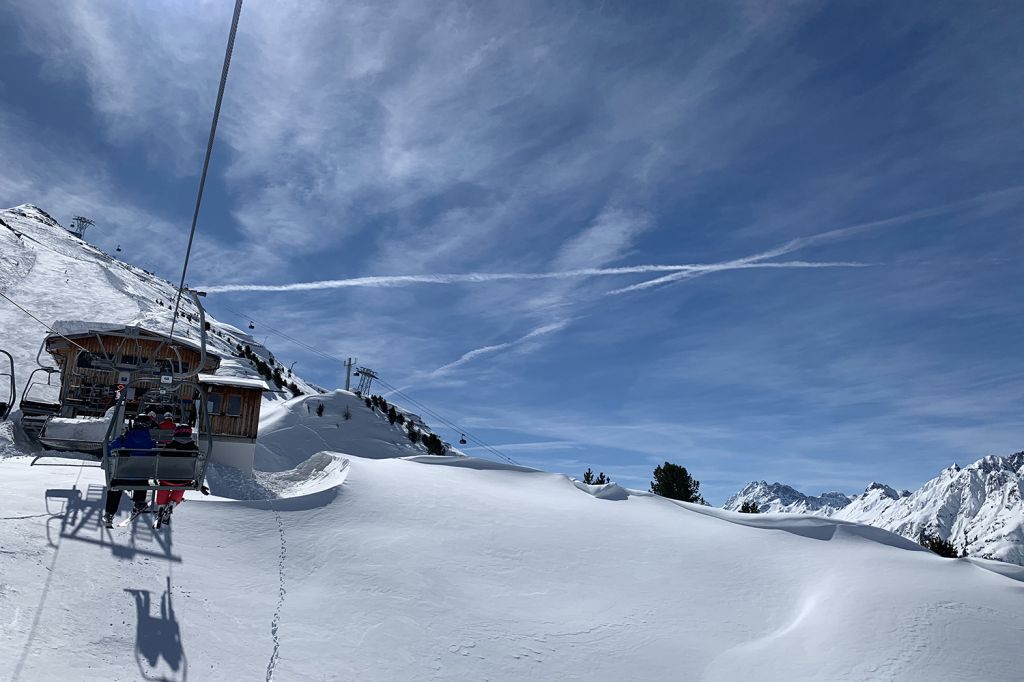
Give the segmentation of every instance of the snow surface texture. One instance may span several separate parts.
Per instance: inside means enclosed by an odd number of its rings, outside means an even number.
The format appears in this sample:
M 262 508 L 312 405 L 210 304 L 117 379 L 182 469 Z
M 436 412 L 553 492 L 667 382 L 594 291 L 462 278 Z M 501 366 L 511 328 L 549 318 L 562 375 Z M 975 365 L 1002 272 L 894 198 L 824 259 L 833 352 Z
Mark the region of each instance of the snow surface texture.
M 5 481 L 0 537 L 0 679 L 356 679 L 360 680 L 603 679 L 845 679 L 850 680 L 1019 679 L 1024 621 L 1024 583 L 965 560 L 946 560 L 881 529 L 813 517 L 743 515 L 636 494 L 614 502 L 585 494 L 563 475 L 470 465 L 459 458 L 430 464 L 406 459 L 368 459 L 323 452 L 291 471 L 275 473 L 277 500 L 190 500 L 177 510 L 170 528 L 155 532 L 144 523 L 111 532 L 99 527 L 102 481 L 98 468 L 29 467 L 27 457 L 0 459 L 0 479 Z
M 725 509 L 738 510 L 744 502 L 756 502 L 763 511 L 771 512 L 810 513 L 877 526 L 915 540 L 925 534 L 939 536 L 973 556 L 1024 565 L 1024 452 L 1005 457 L 987 456 L 964 468 L 953 464 L 916 491 L 899 493 L 890 487 L 879 483 L 871 483 L 863 494 L 848 498 L 838 493 L 827 493 L 818 498 L 804 496 L 792 488 L 777 483 L 769 485 L 763 481 L 749 484 L 726 503 Z
M 265 402 L 261 418 L 255 477 L 213 465 L 208 479 L 215 495 L 188 495 L 169 527 L 155 532 L 142 516 L 132 528 L 102 529 L 103 478 L 96 466 L 67 460 L 64 466 L 29 466 L 28 448 L 9 421 L 0 427 L 0 679 L 331 680 L 685 679 L 1020 680 L 1024 627 L 1024 569 L 996 561 L 942 559 L 887 531 L 825 518 L 739 514 L 671 501 L 613 484 L 592 487 L 562 476 L 473 458 L 427 456 L 383 416 L 346 391 Z M 21 206 L 20 213 L 0 212 L 23 236 L 3 236 L 4 291 L 47 319 L 93 319 L 122 323 L 166 315 L 151 300 L 173 301 L 171 285 L 112 260 L 52 225 L 35 209 Z M 0 306 L 1 344 L 31 362 L 43 333 L 21 314 Z M 215 322 L 229 348 L 242 332 Z

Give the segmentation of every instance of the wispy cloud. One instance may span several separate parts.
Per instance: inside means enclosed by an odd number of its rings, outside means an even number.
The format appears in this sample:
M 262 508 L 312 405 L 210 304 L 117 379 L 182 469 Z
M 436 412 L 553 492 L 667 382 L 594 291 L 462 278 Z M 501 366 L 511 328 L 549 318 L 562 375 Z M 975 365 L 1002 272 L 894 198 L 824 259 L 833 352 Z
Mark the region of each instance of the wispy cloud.
M 553 279 L 571 279 L 659 272 L 679 272 L 694 275 L 745 269 L 802 268 L 869 267 L 871 263 L 837 261 L 826 262 L 791 261 L 763 263 L 757 262 L 732 261 L 718 264 L 654 265 L 627 266 L 612 268 L 589 268 L 558 272 L 526 273 L 476 273 L 417 275 L 372 276 L 287 284 L 234 284 L 203 286 L 199 287 L 211 293 L 240 292 L 276 292 L 307 291 L 361 287 L 399 287 L 420 284 L 442 285 Z

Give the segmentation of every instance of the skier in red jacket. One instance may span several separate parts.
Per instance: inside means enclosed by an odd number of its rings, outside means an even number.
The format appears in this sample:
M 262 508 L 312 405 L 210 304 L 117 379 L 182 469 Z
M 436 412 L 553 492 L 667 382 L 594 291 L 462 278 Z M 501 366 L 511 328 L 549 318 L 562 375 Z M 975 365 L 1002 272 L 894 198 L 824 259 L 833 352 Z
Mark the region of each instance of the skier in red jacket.
M 165 448 L 165 455 L 194 456 L 198 455 L 198 447 L 192 438 L 192 430 L 187 424 L 175 427 L 173 439 Z M 156 495 L 156 504 L 159 508 L 160 520 L 162 526 L 170 523 L 170 515 L 176 505 L 184 501 L 185 490 L 157 490 Z M 161 480 L 159 484 L 169 486 L 187 486 L 190 481 L 173 481 Z

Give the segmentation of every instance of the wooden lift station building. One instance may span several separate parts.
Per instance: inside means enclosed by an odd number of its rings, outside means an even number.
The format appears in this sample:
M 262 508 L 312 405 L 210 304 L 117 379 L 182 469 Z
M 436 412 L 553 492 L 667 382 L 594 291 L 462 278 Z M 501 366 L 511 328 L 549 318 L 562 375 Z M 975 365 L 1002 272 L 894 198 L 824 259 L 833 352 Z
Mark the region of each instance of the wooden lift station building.
M 183 385 L 172 393 L 158 384 L 124 387 L 132 369 L 153 362 L 168 372 L 181 373 L 195 371 L 202 357 L 200 344 L 192 339 L 176 336 L 172 340 L 168 335 L 137 326 L 122 326 L 103 323 L 62 321 L 53 326 L 56 333 L 46 336 L 43 347 L 54 357 L 61 372 L 59 411 L 54 415 L 64 418 L 103 417 L 115 401 L 118 390 L 126 390 L 126 410 L 129 415 L 155 410 L 160 418 L 165 411 L 170 411 L 178 423 L 195 422 L 198 399 L 193 388 Z M 250 473 L 253 468 L 262 392 L 270 388 L 262 379 L 248 375 L 231 357 L 226 364 L 223 358 L 207 349 L 205 362 L 194 380 L 205 390 L 214 446 L 211 461 L 230 465 Z

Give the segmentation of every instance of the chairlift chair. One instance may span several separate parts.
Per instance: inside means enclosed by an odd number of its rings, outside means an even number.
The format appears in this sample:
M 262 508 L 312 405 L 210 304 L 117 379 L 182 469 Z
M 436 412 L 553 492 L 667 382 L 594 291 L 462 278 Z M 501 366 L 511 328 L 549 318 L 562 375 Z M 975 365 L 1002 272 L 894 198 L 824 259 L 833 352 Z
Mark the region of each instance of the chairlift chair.
M 248 327 L 250 330 L 255 329 L 254 323 L 251 320 L 248 326 Z
M 213 448 L 213 444 L 205 390 L 198 383 L 191 381 L 173 381 L 174 388 L 191 387 L 199 397 L 199 408 L 197 412 L 195 441 L 199 447 L 197 451 L 184 451 L 160 446 L 159 442 L 171 435 L 159 429 L 150 429 L 150 436 L 158 446 L 149 449 L 129 448 L 112 449 L 111 444 L 124 428 L 128 419 L 126 404 L 127 390 L 122 391 L 116 405 L 117 409 L 105 435 L 102 465 L 109 490 L 199 490 L 203 484 Z M 160 377 L 147 377 L 131 381 L 126 387 L 137 387 L 148 383 L 161 382 Z M 162 481 L 174 481 L 179 484 L 167 485 Z
M 468 443 L 465 437 L 465 433 L 460 436 L 459 443 L 460 445 L 464 445 Z
M 119 244 L 118 244 L 116 248 L 116 252 L 121 252 L 122 250 Z
M 0 376 L 7 376 L 9 379 L 9 385 L 8 394 L 5 402 L 0 402 L 0 421 L 6 420 L 13 408 L 16 397 L 16 385 L 14 361 L 12 355 L 7 351 L 0 349 L 0 354 L 7 356 L 9 367 L 9 371 L 0 372 Z
M 19 405 L 22 428 L 26 435 L 33 439 L 37 439 L 49 418 L 59 414 L 61 407 L 59 398 L 54 396 L 55 388 L 59 397 L 59 387 L 53 383 L 53 377 L 60 374 L 60 370 L 54 367 L 40 366 L 33 370 L 26 382 Z M 45 373 L 46 379 L 45 383 L 35 376 L 41 372 Z

